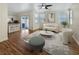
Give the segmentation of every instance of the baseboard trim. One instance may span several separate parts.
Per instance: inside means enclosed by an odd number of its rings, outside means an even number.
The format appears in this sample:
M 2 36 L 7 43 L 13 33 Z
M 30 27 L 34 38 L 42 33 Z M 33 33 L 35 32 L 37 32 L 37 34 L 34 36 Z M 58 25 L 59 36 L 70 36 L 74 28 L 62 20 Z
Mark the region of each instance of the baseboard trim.
M 0 43 L 1 42 L 8 40 L 8 37 L 2 39 L 0 39 Z
M 33 30 L 29 29 L 30 32 L 34 32 L 39 30 L 41 29 L 35 29 Z

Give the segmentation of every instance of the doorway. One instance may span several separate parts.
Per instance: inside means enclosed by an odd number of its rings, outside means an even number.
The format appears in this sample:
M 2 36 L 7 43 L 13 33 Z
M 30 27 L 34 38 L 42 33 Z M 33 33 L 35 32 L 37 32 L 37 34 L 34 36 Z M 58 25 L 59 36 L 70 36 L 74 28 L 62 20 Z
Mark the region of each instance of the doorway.
M 21 30 L 29 29 L 29 16 L 21 16 Z
M 21 16 L 21 33 L 22 37 L 24 37 L 28 35 L 29 33 L 29 16 Z

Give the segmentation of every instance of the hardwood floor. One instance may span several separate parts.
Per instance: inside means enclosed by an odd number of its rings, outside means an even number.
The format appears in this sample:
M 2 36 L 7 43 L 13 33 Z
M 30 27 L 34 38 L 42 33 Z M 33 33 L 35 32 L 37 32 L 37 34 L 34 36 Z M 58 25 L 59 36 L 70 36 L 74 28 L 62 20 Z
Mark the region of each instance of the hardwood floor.
M 76 42 L 75 42 L 73 38 L 69 41 L 71 42 L 68 44 L 69 48 L 73 51 L 75 55 L 79 55 L 79 47 Z
M 38 51 L 30 52 L 31 50 L 29 47 L 29 45 L 23 41 L 22 37 L 23 37 L 29 34 L 30 33 L 32 32 L 30 30 L 30 32 L 27 30 L 25 31 L 17 32 L 10 34 L 9 35 L 9 39 L 6 41 L 0 43 L 0 55 L 47 55 L 49 54 L 45 51 L 41 52 Z M 74 54 L 79 54 L 79 47 L 75 42 L 74 40 L 71 40 L 71 43 L 67 46 L 69 46 L 72 51 L 73 49 Z
M 0 55 L 47 55 L 48 53 L 44 51 L 42 52 L 37 51 L 31 52 L 30 53 L 31 49 L 30 50 L 29 45 L 23 41 L 21 33 L 22 34 L 27 34 L 28 36 L 28 31 L 26 32 L 17 32 L 10 34 L 9 35 L 9 40 L 5 41 L 0 43 Z

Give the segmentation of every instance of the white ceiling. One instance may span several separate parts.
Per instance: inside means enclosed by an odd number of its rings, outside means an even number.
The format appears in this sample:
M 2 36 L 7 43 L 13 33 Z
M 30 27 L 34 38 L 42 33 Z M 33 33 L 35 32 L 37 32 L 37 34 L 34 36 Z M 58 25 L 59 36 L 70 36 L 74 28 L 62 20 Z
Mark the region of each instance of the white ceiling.
M 25 3 L 9 3 L 8 6 L 8 10 L 10 14 L 15 13 L 26 11 L 31 11 L 33 7 L 33 4 Z
M 40 9 L 37 9 L 38 5 L 41 5 L 37 3 L 36 4 L 28 3 L 10 3 L 9 2 L 8 7 L 9 14 L 14 14 L 20 12 L 25 12 L 23 11 L 29 12 L 27 11 L 32 11 L 34 7 L 38 10 Z M 50 8 L 55 11 L 60 10 L 64 10 L 70 8 L 72 4 L 64 3 L 51 3 L 53 6 Z

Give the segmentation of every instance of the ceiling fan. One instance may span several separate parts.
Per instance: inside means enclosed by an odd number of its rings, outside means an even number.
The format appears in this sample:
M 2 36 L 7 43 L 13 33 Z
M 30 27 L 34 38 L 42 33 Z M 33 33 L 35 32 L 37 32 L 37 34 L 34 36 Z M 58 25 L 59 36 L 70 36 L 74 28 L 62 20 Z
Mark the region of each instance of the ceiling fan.
M 53 6 L 54 5 L 43 3 L 42 2 L 41 8 L 49 9 L 47 8 Z

